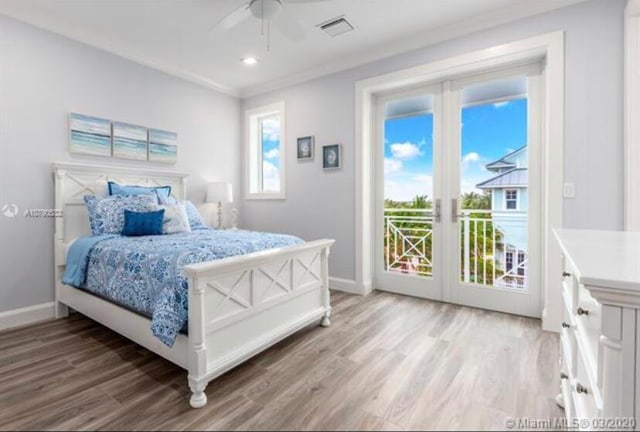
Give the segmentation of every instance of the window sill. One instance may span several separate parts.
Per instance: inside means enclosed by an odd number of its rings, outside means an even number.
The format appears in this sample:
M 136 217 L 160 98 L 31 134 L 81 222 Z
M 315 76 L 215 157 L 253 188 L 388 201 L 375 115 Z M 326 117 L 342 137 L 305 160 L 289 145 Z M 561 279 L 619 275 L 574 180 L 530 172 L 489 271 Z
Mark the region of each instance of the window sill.
M 266 193 L 262 194 L 258 193 L 253 193 L 255 194 L 249 194 L 245 196 L 245 200 L 285 200 L 286 198 L 284 194 L 282 193 L 273 194 L 271 193 Z

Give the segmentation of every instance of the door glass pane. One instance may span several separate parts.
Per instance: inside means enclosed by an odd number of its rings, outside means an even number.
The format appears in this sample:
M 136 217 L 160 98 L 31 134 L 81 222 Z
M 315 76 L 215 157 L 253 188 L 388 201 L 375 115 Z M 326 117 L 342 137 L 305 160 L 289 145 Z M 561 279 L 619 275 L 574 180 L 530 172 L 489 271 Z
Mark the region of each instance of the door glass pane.
M 433 252 L 432 248 L 433 232 L 433 100 L 432 95 L 422 95 L 392 101 L 385 105 L 384 135 L 384 257 L 385 271 L 428 277 L 433 276 Z
M 460 217 L 460 249 L 461 259 L 460 280 L 464 283 L 484 285 L 523 291 L 527 289 L 527 243 L 528 223 L 527 210 L 528 182 L 528 129 L 528 116 L 527 81 L 526 76 L 479 84 L 467 87 L 462 92 L 460 170 L 461 174 Z

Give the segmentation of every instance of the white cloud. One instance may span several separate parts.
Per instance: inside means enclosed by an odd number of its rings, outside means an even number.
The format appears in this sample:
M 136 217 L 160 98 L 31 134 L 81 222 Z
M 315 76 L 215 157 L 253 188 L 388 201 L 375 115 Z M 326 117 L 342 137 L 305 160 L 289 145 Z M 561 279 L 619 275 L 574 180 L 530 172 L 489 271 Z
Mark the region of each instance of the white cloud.
M 412 177 L 411 181 L 385 180 L 385 198 L 391 199 L 397 201 L 407 202 L 413 200 L 413 198 L 419 195 L 428 195 L 430 199 L 432 199 L 433 189 L 433 180 L 431 176 L 427 175 L 417 175 Z
M 480 155 L 476 152 L 472 152 L 465 154 L 462 159 L 463 163 L 468 164 L 472 163 L 477 162 L 480 160 Z
M 276 192 L 280 190 L 280 176 L 279 169 L 272 163 L 263 159 L 263 190 L 266 192 Z
M 391 144 L 390 148 L 394 158 L 402 160 L 410 160 L 422 155 L 422 153 L 419 148 L 419 146 L 410 142 L 406 142 L 402 143 L 395 143 Z
M 502 108 L 508 106 L 510 103 L 510 101 L 503 101 L 501 102 L 497 102 L 493 104 L 493 107 L 496 108 Z
M 384 170 L 385 174 L 395 173 L 401 171 L 403 167 L 402 161 L 395 159 L 389 158 L 385 158 L 384 161 Z
M 278 117 L 269 117 L 271 118 L 266 118 L 262 120 L 262 131 L 264 139 L 271 141 L 280 141 L 280 122 Z
M 279 158 L 279 149 L 277 148 L 273 148 L 264 154 L 264 157 L 268 159 L 275 159 Z

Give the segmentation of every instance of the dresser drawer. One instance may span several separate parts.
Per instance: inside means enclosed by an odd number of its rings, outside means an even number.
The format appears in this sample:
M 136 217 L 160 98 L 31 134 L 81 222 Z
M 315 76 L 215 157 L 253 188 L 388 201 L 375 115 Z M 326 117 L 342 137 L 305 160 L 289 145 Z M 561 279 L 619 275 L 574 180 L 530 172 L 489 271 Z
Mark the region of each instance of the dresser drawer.
M 569 366 L 565 363 L 565 359 L 561 356 L 560 370 L 561 368 L 561 388 L 562 400 L 564 407 L 565 415 L 568 420 L 568 424 L 572 424 L 572 421 L 575 417 L 575 409 L 574 400 L 572 392 L 572 382 L 571 375 L 569 371 Z
M 575 361 L 576 371 L 575 377 L 571 382 L 572 391 L 571 395 L 575 406 L 575 416 L 579 419 L 592 419 L 600 416 L 598 405 L 596 401 L 595 391 L 598 391 L 592 387 L 592 381 L 589 377 L 590 373 L 581 355 L 577 354 Z
M 579 285 L 577 290 L 578 294 L 576 310 L 574 311 L 574 315 L 576 331 L 583 337 L 579 338 L 583 344 L 592 363 L 597 365 L 598 359 L 598 353 L 599 339 L 601 334 L 602 322 L 602 310 L 601 306 L 590 294 L 588 290 L 581 285 Z
M 570 375 L 575 375 L 575 360 L 577 353 L 577 347 L 574 333 L 572 329 L 568 329 L 564 328 L 561 333 L 560 340 L 561 355 L 563 359 L 562 367 L 564 372 Z
M 564 296 L 568 306 L 572 309 L 574 305 L 575 291 L 575 285 L 577 285 L 576 279 L 576 273 L 574 269 L 571 264 L 570 260 L 563 255 L 562 258 L 562 266 L 563 270 L 562 277 L 562 287 Z

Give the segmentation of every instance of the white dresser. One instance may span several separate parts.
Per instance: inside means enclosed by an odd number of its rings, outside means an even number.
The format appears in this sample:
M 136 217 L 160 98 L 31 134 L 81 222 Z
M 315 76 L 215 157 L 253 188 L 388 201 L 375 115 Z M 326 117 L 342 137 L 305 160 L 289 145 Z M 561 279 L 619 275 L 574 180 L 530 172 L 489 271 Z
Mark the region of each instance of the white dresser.
M 561 393 L 557 400 L 563 406 L 570 425 L 576 425 L 581 429 L 602 429 L 608 426 L 614 429 L 638 428 L 633 420 L 640 416 L 640 335 L 638 329 L 640 302 L 640 233 L 607 231 L 563 230 L 554 232 L 563 252 L 564 272 L 558 279 L 561 286 L 564 305 L 564 320 L 561 331 Z

